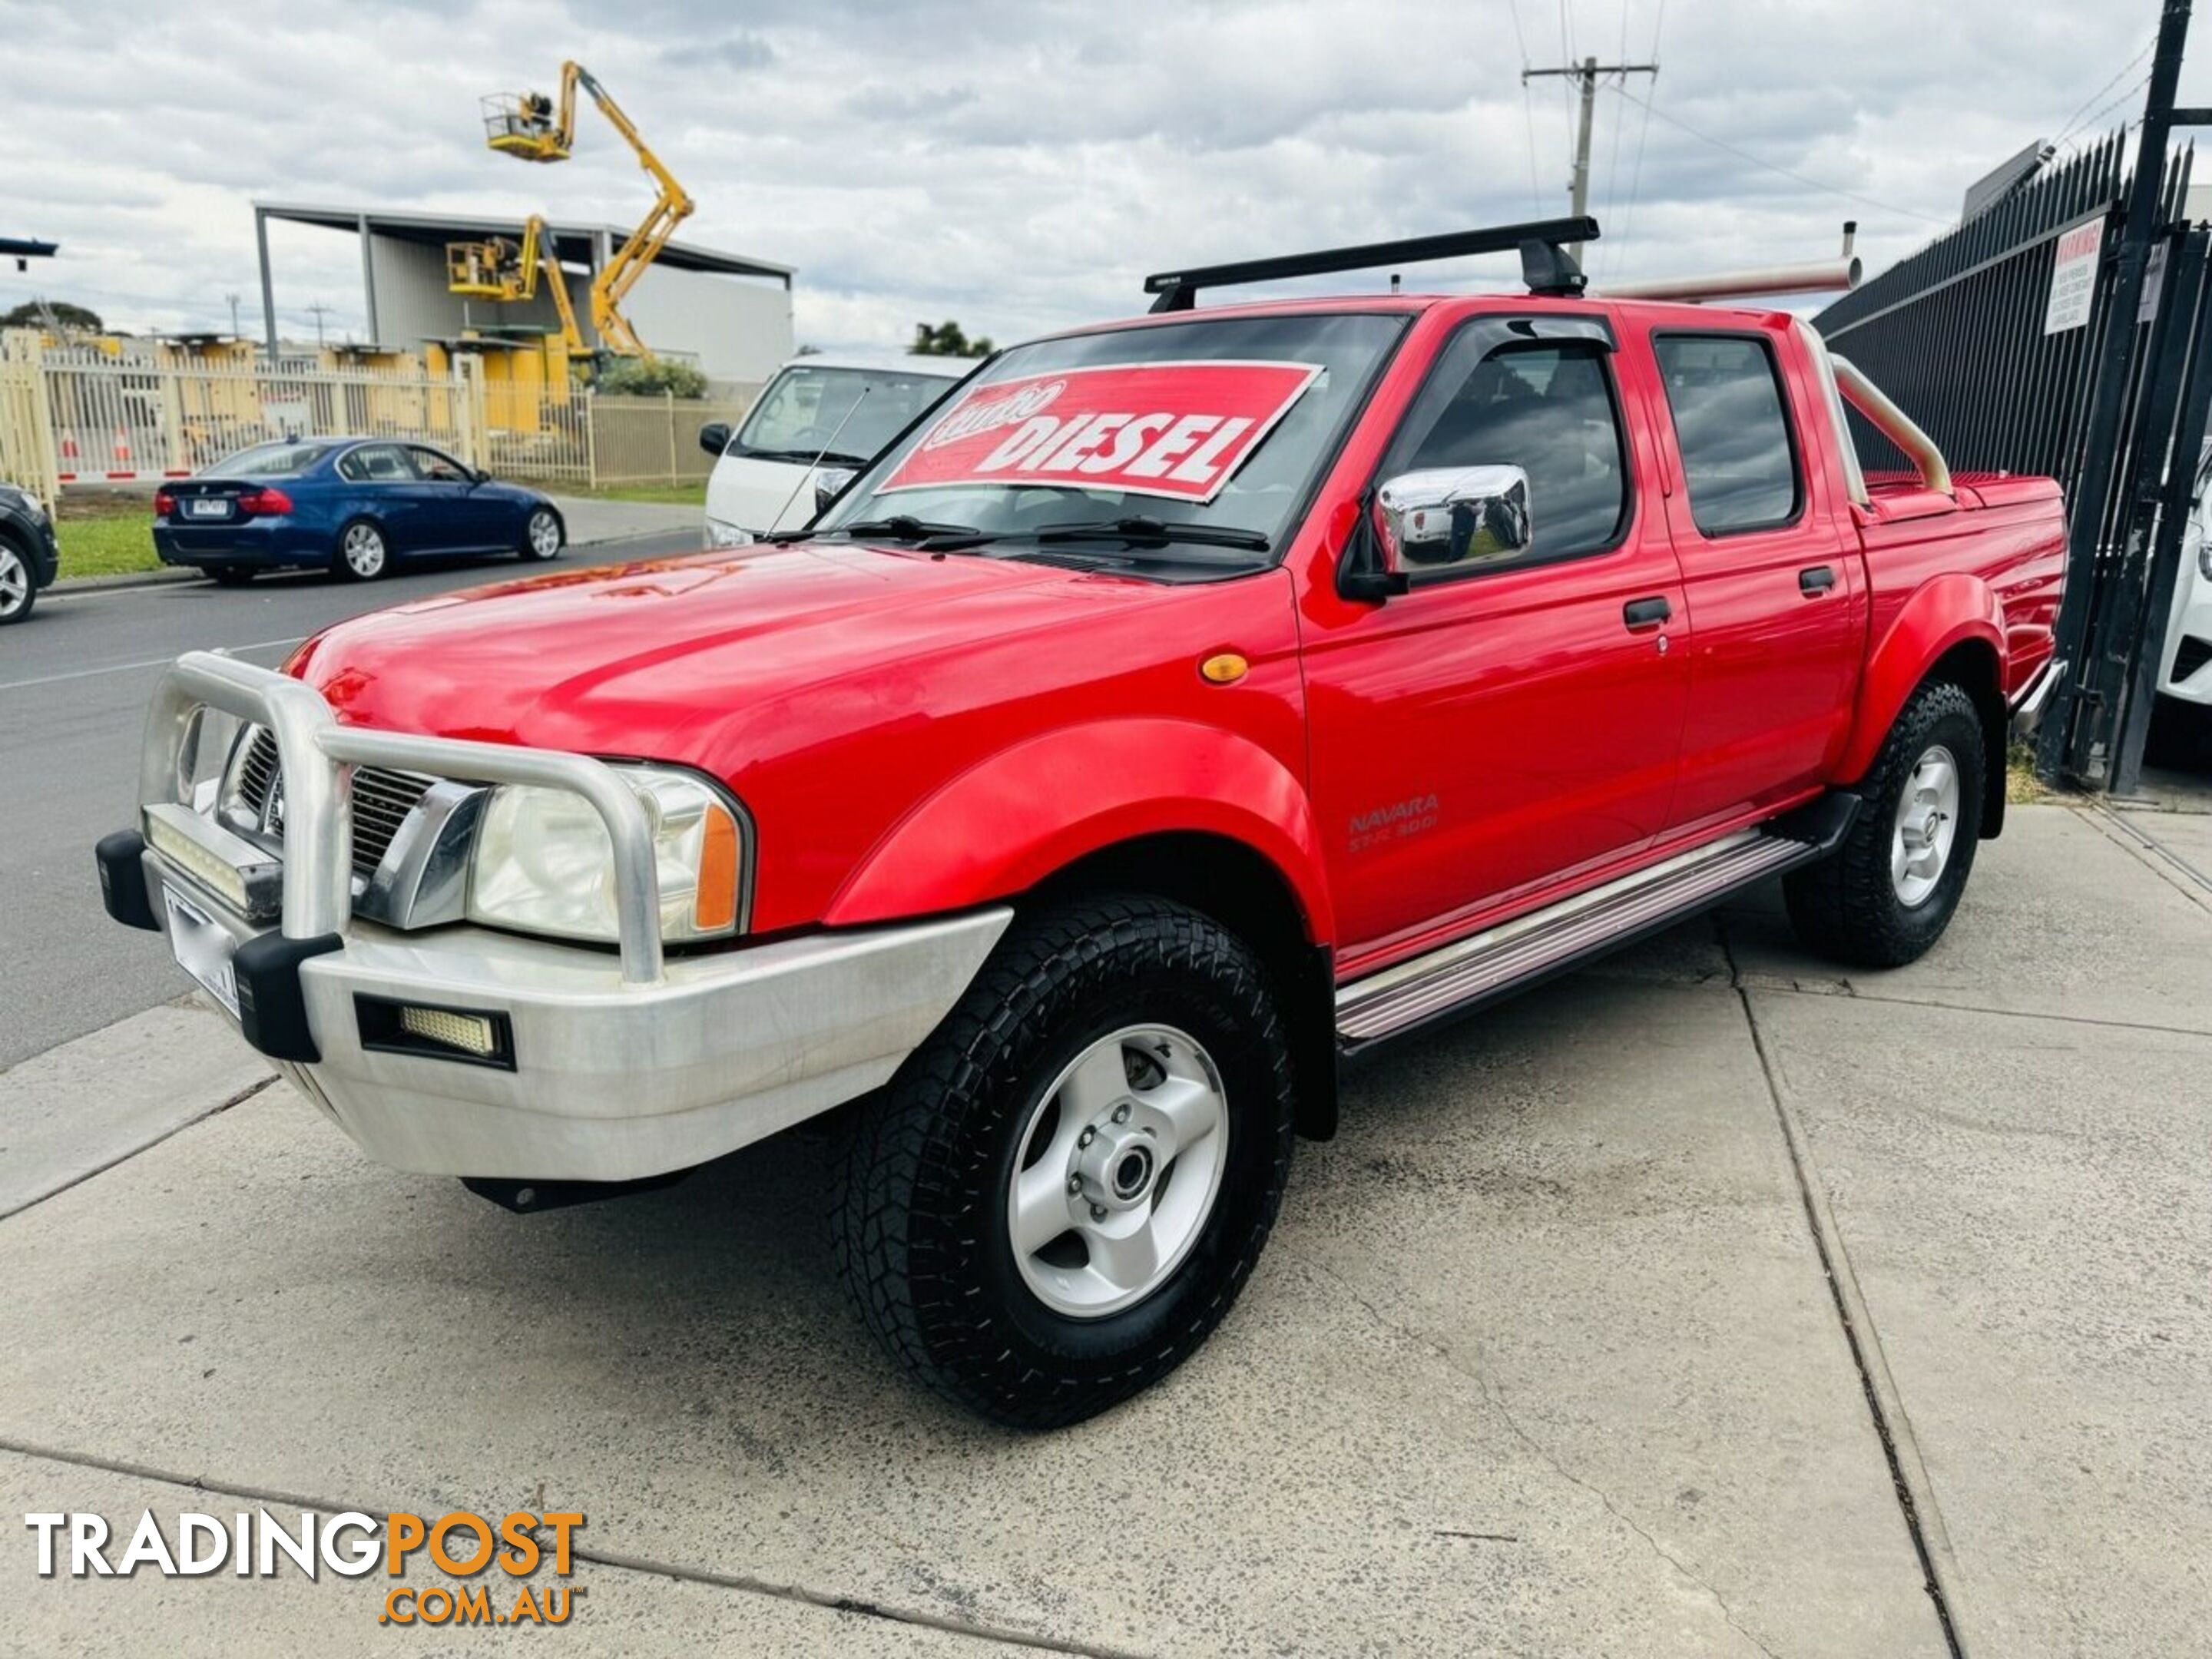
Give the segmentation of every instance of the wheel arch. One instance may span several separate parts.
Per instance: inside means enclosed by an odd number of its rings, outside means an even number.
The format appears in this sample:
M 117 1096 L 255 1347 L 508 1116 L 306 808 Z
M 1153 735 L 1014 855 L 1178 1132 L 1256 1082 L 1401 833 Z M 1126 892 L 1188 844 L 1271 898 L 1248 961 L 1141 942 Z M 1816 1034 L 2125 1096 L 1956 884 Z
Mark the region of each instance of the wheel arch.
M 1213 919 L 1250 945 L 1268 968 L 1284 1016 L 1292 1052 L 1298 1133 L 1309 1139 L 1327 1139 L 1334 1133 L 1337 1118 L 1334 951 L 1311 939 L 1300 897 L 1281 870 L 1251 845 L 1214 832 L 1166 830 L 1104 846 L 1060 868 L 1024 896 L 1024 902 L 1049 902 L 1085 893 L 1144 893 L 1178 902 Z
M 1972 575 L 1954 572 L 1930 581 L 1915 592 L 1870 653 L 1859 692 L 1857 711 L 1834 775 L 1852 786 L 1864 779 L 1900 714 L 1923 686 L 1938 683 L 1955 684 L 1972 699 L 1981 720 L 1985 745 L 1980 836 L 1991 839 L 2002 831 L 2005 812 L 2008 715 L 2004 695 L 2006 647 L 2002 605 L 1985 582 Z
M 1012 899 L 1018 904 L 1079 891 L 1146 892 L 1171 899 L 1216 918 L 1261 952 L 1274 975 L 1297 1054 L 1301 1133 L 1323 1139 L 1334 1128 L 1334 916 L 1311 805 L 1302 783 L 1280 760 L 1253 740 L 1218 727 L 1168 719 L 1124 717 L 1062 728 L 1011 746 L 954 778 L 906 815 L 865 856 L 826 908 L 825 924 L 848 927 Z

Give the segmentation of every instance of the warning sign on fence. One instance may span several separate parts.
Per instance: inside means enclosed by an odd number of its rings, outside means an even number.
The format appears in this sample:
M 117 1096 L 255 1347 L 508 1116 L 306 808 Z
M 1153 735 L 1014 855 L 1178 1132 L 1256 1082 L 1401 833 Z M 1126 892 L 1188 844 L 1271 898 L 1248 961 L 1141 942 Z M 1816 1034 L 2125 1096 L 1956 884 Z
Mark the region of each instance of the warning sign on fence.
M 2081 225 L 2058 237 L 2055 244 L 2052 277 L 2043 332 L 2047 336 L 2087 325 L 2092 313 L 2103 234 L 2103 224 L 2100 218 Z

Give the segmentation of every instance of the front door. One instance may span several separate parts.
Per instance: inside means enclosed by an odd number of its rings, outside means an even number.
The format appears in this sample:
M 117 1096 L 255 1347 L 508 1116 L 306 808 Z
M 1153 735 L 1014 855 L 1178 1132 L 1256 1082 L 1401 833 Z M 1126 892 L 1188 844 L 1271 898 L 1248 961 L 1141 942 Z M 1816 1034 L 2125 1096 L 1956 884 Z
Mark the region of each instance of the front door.
M 1662 830 L 1674 784 L 1686 692 L 1679 635 L 1685 603 L 1666 525 L 1641 508 L 1651 436 L 1639 410 L 1623 410 L 1606 322 L 1553 315 L 1480 318 L 1464 325 L 1444 349 L 1390 444 L 1378 477 L 1433 467 L 1510 464 L 1528 472 L 1532 538 L 1527 549 L 1489 564 L 1443 571 L 1379 604 L 1323 611 L 1304 637 L 1313 790 L 1337 903 L 1342 967 L 1348 975 L 1414 951 L 1568 878 L 1635 853 Z
M 426 507 L 422 518 L 424 538 L 415 550 L 439 552 L 478 550 L 495 545 L 498 538 L 495 520 L 505 510 L 501 504 L 477 493 L 473 472 L 442 453 L 422 445 L 410 446 L 409 454 L 421 483 Z

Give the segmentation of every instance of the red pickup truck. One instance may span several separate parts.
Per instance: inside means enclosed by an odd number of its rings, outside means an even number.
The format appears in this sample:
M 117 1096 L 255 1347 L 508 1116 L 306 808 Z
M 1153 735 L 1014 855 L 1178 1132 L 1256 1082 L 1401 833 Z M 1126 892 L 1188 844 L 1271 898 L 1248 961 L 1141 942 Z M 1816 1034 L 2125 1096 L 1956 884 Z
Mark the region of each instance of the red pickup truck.
M 734 550 L 561 574 L 404 605 L 328 629 L 275 673 L 206 653 L 181 658 L 158 693 L 142 761 L 141 822 L 98 849 L 107 906 L 118 921 L 167 932 L 178 958 L 314 1103 L 375 1158 L 453 1176 L 518 1210 L 653 1182 L 850 1103 L 835 1233 L 863 1317 L 895 1356 L 940 1392 L 1009 1424 L 1075 1422 L 1148 1385 L 1201 1344 L 1250 1274 L 1283 1194 L 1295 1138 L 1333 1132 L 1339 1066 L 1777 876 L 1808 946 L 1866 967 L 1908 963 L 1938 939 L 2003 808 L 2006 734 L 2050 690 L 2064 537 L 2059 491 L 2042 478 L 1953 476 L 1910 420 L 1787 313 L 1585 296 L 1570 263 L 1532 240 L 1528 295 L 1376 295 L 1193 307 L 1244 267 L 1159 277 L 1154 313 L 1005 350 L 896 441 L 801 532 Z M 1916 460 L 1912 478 L 1862 472 L 1846 401 Z

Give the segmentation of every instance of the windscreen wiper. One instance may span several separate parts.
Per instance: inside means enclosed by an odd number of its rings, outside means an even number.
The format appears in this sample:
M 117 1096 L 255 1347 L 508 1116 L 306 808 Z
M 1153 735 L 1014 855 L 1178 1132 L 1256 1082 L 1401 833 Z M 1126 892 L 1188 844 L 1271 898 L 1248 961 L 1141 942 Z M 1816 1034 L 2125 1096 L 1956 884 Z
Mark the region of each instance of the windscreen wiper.
M 926 521 L 908 514 L 898 514 L 883 519 L 854 521 L 834 527 L 834 532 L 853 538 L 871 538 L 917 543 L 937 538 L 963 538 L 984 534 L 973 526 Z
M 1164 520 L 1146 516 L 1127 516 L 1115 519 L 1044 526 L 1028 537 L 1042 544 L 1113 538 L 1130 543 L 1165 544 L 1174 543 L 1265 552 L 1272 547 L 1268 536 L 1243 527 L 1215 526 L 1189 521 Z

